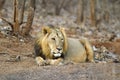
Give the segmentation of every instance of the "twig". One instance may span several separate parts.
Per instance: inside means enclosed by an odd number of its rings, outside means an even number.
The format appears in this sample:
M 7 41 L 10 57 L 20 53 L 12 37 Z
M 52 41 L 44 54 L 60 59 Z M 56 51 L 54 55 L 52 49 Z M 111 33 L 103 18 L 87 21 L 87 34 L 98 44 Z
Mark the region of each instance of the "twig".
M 13 27 L 13 24 L 6 19 L 0 16 L 1 19 L 7 23 L 12 27 Z

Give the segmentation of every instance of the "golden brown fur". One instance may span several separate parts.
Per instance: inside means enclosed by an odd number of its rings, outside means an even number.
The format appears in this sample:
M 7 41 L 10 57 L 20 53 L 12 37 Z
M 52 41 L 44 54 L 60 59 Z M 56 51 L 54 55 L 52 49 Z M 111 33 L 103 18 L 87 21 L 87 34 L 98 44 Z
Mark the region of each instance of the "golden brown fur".
M 47 27 L 43 27 L 42 31 L 39 33 L 35 42 L 35 48 L 34 46 L 35 51 L 36 61 L 38 65 L 48 65 L 46 64 L 52 65 L 56 65 L 60 64 L 65 61 L 64 60 L 76 62 L 85 62 L 88 58 L 88 61 L 93 62 L 94 62 L 94 56 L 93 51 L 90 45 L 90 44 L 87 39 L 82 39 L 80 40 L 71 38 L 67 38 L 65 33 L 64 29 L 60 28 L 61 29 Z

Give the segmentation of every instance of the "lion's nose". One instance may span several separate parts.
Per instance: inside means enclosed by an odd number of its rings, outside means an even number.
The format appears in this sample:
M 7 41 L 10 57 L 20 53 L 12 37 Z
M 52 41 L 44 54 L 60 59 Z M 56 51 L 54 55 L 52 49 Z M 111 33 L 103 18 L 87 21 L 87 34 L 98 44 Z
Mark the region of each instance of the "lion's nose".
M 58 51 L 62 50 L 62 48 L 58 47 L 57 49 Z

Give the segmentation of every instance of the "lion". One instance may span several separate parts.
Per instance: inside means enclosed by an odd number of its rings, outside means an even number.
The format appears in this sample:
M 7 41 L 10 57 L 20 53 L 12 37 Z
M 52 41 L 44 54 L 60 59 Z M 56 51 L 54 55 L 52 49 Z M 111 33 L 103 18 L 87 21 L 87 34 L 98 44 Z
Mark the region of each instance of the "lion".
M 41 32 L 39 32 L 37 37 L 35 41 L 34 51 L 36 52 L 34 52 L 36 63 L 39 65 L 57 65 L 62 64 L 66 61 L 69 61 L 77 63 L 89 61 L 90 62 L 94 62 L 94 54 L 91 46 L 89 42 L 86 38 L 84 39 L 80 39 L 82 40 L 71 38 L 67 38 L 64 28 L 55 28 L 47 26 L 42 28 Z

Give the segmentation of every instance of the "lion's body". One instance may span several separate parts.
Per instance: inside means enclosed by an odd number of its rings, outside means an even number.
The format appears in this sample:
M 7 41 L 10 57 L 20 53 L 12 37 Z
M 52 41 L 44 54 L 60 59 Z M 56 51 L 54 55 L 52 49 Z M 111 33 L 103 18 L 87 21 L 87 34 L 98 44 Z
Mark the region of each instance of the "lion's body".
M 78 39 L 70 38 L 68 38 L 68 49 L 65 56 L 65 59 L 70 61 L 77 62 L 85 62 L 87 57 L 86 51 L 84 46 L 82 45 Z
M 35 43 L 35 51 L 36 61 L 38 65 L 43 65 L 47 64 L 54 65 L 58 64 L 64 61 L 64 60 L 76 62 L 78 63 L 79 62 L 86 62 L 86 60 L 91 61 L 89 62 L 94 62 L 94 56 L 93 51 L 90 45 L 90 44 L 87 39 L 80 40 L 72 38 L 67 38 L 65 33 L 63 29 L 53 29 L 46 27 L 48 28 L 44 28 L 42 32 L 40 32 Z

